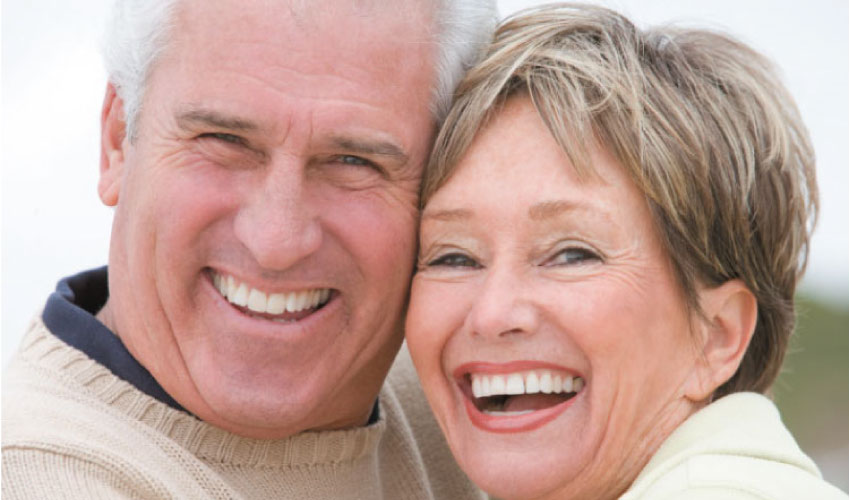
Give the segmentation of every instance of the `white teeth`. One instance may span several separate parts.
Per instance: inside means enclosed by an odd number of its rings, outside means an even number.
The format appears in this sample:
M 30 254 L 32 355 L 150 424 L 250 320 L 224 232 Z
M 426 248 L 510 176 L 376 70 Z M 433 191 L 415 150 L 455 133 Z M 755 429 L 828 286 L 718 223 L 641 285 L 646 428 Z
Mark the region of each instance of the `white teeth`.
M 257 290 L 252 288 L 249 293 L 248 296 L 247 306 L 250 310 L 258 312 L 265 312 L 267 308 L 267 298 L 266 294 Z
M 547 371 L 543 373 L 540 377 L 540 392 L 545 393 L 543 394 L 548 394 L 552 393 L 552 377 L 551 373 Z
M 530 371 L 496 375 L 476 374 L 470 374 L 472 394 L 476 398 L 504 395 L 512 395 L 541 393 L 545 394 L 560 393 L 576 393 L 581 391 L 584 386 L 584 380 L 580 377 L 574 377 L 549 370 L 532 370 Z
M 296 304 L 297 298 L 296 294 L 294 292 L 287 294 L 287 301 L 286 310 L 289 312 L 293 312 L 300 309 L 296 309 Z
M 490 383 L 490 377 L 485 377 L 481 379 L 481 396 L 478 397 L 486 397 L 492 394 Z
M 248 299 L 248 289 L 246 284 L 242 283 L 237 289 L 233 297 L 228 299 L 233 303 L 239 306 L 246 306 Z
M 235 296 L 237 286 L 235 280 L 232 276 L 228 276 L 225 283 L 222 285 L 225 286 L 226 284 L 226 289 L 223 295 L 230 300 Z
M 491 395 L 498 395 L 506 393 L 506 389 L 505 378 L 502 376 L 496 375 L 492 376 L 490 384 L 490 391 Z
M 563 389 L 563 384 L 562 377 L 559 375 L 553 375 L 552 380 L 552 392 L 555 393 L 561 393 Z
M 296 310 L 300 310 L 304 308 L 305 308 L 305 294 L 301 293 L 293 293 L 294 297 L 295 297 L 294 302 L 295 311 Z
M 539 380 L 538 375 L 534 372 L 530 372 L 526 377 L 525 385 L 525 389 L 527 393 L 536 393 L 540 391 Z
M 523 394 L 525 393 L 523 378 L 522 374 L 513 374 L 508 376 L 505 389 L 505 393 L 510 395 Z
M 489 415 L 498 416 L 513 416 L 529 414 L 534 412 L 534 410 L 510 411 L 485 410 L 482 412 Z
M 573 391 L 575 392 L 579 392 L 583 389 L 584 385 L 584 380 L 581 378 L 576 378 L 573 383 Z
M 479 398 L 477 397 L 482 397 L 483 392 L 482 391 L 481 387 L 482 379 L 477 377 L 477 378 L 472 379 L 472 390 L 474 397 Z
M 224 298 L 235 305 L 245 307 L 254 312 L 278 315 L 288 312 L 297 312 L 305 309 L 318 307 L 329 301 L 331 289 L 316 289 L 284 293 L 272 293 L 268 294 L 264 292 L 237 281 L 231 276 L 223 276 L 212 272 L 212 280 L 215 287 Z
M 285 294 L 279 293 L 275 293 L 270 295 L 268 299 L 266 312 L 270 314 L 281 314 L 285 311 L 286 307 L 286 298 Z

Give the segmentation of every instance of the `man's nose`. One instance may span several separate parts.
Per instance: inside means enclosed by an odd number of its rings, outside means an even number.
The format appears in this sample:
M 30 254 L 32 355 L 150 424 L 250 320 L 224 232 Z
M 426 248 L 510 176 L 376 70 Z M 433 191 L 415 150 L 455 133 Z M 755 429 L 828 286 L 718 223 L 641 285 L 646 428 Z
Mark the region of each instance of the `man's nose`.
M 318 209 L 313 202 L 305 180 L 304 169 L 300 167 L 290 158 L 287 164 L 269 166 L 268 172 L 252 191 L 245 197 L 234 222 L 236 236 L 248 250 L 254 259 L 262 268 L 270 270 L 284 270 L 314 253 L 320 248 L 323 238 Z
M 540 318 L 533 294 L 533 289 L 518 270 L 492 270 L 485 278 L 482 285 L 473 298 L 473 303 L 467 318 L 467 329 L 472 335 L 494 339 L 508 339 L 513 336 L 534 333 L 538 329 Z

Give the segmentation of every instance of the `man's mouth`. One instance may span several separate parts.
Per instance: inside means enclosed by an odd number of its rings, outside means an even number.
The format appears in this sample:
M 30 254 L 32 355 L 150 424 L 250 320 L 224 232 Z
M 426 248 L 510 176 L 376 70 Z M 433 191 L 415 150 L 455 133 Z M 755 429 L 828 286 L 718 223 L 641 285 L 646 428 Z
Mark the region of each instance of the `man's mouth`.
M 229 275 L 225 275 L 209 270 L 215 288 L 226 300 L 242 312 L 250 316 L 262 318 L 280 322 L 294 322 L 304 318 L 326 305 L 334 296 L 333 290 L 329 288 L 321 288 L 272 293 L 257 289 Z
M 467 373 L 463 379 L 464 392 L 479 412 L 492 417 L 507 417 L 523 415 L 555 407 L 571 399 L 583 390 L 585 383 L 583 378 L 554 369 L 534 369 L 507 373 Z

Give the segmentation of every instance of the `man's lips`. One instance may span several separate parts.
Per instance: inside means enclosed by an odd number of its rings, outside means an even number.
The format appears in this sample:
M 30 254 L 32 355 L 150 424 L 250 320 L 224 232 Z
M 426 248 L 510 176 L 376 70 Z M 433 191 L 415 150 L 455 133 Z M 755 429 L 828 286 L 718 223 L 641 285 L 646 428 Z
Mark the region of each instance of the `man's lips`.
M 251 316 L 277 321 L 289 322 L 297 321 L 306 317 L 325 306 L 336 294 L 332 288 L 317 288 L 283 292 L 267 292 L 253 287 L 232 276 L 219 273 L 214 270 L 208 270 L 214 287 L 224 299 L 242 312 Z
M 546 424 L 572 405 L 574 398 L 585 390 L 585 379 L 571 370 L 554 364 L 531 361 L 519 361 L 505 364 L 481 363 L 470 363 L 457 368 L 454 373 L 459 388 L 465 400 L 465 406 L 472 423 L 481 428 L 493 432 L 517 432 L 531 430 Z

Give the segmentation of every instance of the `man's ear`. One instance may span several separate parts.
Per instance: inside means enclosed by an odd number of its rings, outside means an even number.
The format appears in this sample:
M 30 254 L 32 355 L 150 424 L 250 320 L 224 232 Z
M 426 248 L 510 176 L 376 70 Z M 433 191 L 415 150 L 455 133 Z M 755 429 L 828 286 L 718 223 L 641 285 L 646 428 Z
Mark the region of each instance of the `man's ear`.
M 735 279 L 726 282 L 717 287 L 700 291 L 700 303 L 705 317 L 695 319 L 697 346 L 701 351 L 701 359 L 697 360 L 696 371 L 687 388 L 687 396 L 694 401 L 706 401 L 716 389 L 731 378 L 737 370 L 746 352 L 755 329 L 758 307 L 756 298 L 741 280 Z
M 100 176 L 98 186 L 98 193 L 103 203 L 108 206 L 113 206 L 117 204 L 125 164 L 126 130 L 123 101 L 117 94 L 115 88 L 112 83 L 108 83 L 101 113 L 101 143 Z

